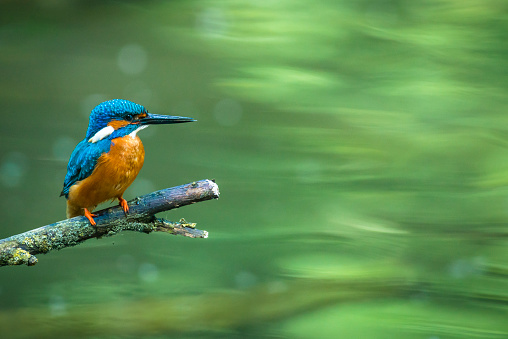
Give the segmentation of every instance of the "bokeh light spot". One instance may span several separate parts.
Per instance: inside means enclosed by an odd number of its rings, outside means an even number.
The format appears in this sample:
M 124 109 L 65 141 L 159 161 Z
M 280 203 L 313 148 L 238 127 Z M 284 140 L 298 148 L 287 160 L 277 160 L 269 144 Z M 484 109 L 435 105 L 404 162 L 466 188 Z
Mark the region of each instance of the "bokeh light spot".
M 240 271 L 235 277 L 235 282 L 238 289 L 246 289 L 250 288 L 254 286 L 258 283 L 258 277 L 252 273 L 247 271 Z
M 145 282 L 154 282 L 158 279 L 158 275 L 159 275 L 158 269 L 154 264 L 148 263 L 144 263 L 140 265 L 138 273 L 141 280 Z
M 231 99 L 223 99 L 216 104 L 213 111 L 214 118 L 215 118 L 219 125 L 224 126 L 232 126 L 237 125 L 240 121 L 242 117 L 243 113 L 243 109 L 241 105 L 238 101 Z
M 14 187 L 19 185 L 22 181 L 27 171 L 28 167 L 28 161 L 27 157 L 23 154 L 19 152 L 11 152 L 5 156 L 0 167 L 0 181 L 4 186 L 9 187 Z
M 67 309 L 65 301 L 63 297 L 59 295 L 55 295 L 50 298 L 49 303 L 49 309 L 51 316 L 56 317 L 62 316 L 66 314 L 66 309 Z
M 118 57 L 118 65 L 121 71 L 126 74 L 133 75 L 139 74 L 145 70 L 147 63 L 147 54 L 145 49 L 141 46 L 137 44 L 131 44 L 123 47 L 120 51 Z

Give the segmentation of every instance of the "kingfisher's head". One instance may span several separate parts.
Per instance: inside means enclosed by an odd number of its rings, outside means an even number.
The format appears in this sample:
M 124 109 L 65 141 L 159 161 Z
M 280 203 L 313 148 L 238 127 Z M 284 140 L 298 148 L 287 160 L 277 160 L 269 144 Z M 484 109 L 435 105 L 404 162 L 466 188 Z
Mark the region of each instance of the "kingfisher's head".
M 86 140 L 90 142 L 96 142 L 112 135 L 116 137 L 124 136 L 133 133 L 134 136 L 137 131 L 147 127 L 151 124 L 168 124 L 190 122 L 196 121 L 195 119 L 186 117 L 163 115 L 148 113 L 145 107 L 130 101 L 121 99 L 113 99 L 99 104 L 91 112 L 86 136 Z

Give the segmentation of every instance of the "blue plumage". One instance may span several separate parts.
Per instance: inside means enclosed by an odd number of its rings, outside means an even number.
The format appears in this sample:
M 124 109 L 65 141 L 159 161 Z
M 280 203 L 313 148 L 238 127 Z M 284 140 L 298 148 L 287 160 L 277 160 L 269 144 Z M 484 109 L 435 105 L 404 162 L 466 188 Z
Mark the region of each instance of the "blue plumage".
M 94 144 L 87 142 L 87 139 L 82 140 L 75 148 L 70 158 L 67 168 L 67 172 L 64 183 L 64 186 L 60 196 L 68 197 L 70 187 L 75 183 L 86 178 L 91 175 L 95 167 L 100 156 L 104 153 L 109 152 L 112 142 L 110 138 L 106 138 Z

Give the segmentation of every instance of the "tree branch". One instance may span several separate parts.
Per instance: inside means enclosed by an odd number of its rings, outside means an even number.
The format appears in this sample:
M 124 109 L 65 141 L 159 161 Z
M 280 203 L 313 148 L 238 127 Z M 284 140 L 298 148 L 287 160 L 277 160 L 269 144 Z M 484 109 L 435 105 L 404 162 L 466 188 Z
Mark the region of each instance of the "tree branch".
M 195 224 L 187 223 L 183 218 L 178 222 L 172 222 L 162 219 L 156 218 L 155 214 L 161 212 L 202 201 L 219 198 L 219 190 L 217 184 L 210 180 L 202 180 L 197 182 L 157 191 L 129 201 L 129 214 L 125 214 L 120 206 L 112 207 L 96 212 L 96 226 L 92 226 L 86 218 L 82 216 L 64 220 L 0 240 L 0 266 L 25 264 L 29 266 L 35 265 L 39 260 L 34 255 L 76 245 L 88 239 L 114 235 L 119 232 L 127 230 L 148 233 L 155 231 L 196 238 L 204 238 L 208 237 L 208 232 L 194 228 Z

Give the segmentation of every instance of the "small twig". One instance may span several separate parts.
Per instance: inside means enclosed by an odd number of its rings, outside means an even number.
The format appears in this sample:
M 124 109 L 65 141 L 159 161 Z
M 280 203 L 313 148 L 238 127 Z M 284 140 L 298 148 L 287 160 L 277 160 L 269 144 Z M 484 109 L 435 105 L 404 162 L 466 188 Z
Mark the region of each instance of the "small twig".
M 93 219 L 98 223 L 94 228 L 85 217 L 76 217 L 45 226 L 0 240 L 0 266 L 25 264 L 29 266 L 35 265 L 38 260 L 34 255 L 76 245 L 88 239 L 114 235 L 119 232 L 127 230 L 148 233 L 155 231 L 196 238 L 204 238 L 208 237 L 208 232 L 194 228 L 195 224 L 188 223 L 183 219 L 178 222 L 172 222 L 154 217 L 156 213 L 211 199 L 216 199 L 220 196 L 217 184 L 209 179 L 158 191 L 137 198 L 129 202 L 129 212 L 126 216 L 119 206 L 113 207 L 96 212 L 97 216 Z

